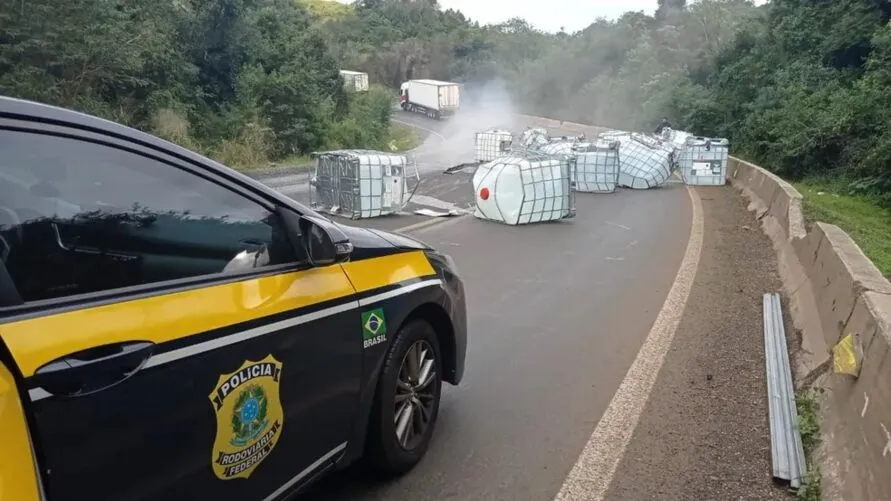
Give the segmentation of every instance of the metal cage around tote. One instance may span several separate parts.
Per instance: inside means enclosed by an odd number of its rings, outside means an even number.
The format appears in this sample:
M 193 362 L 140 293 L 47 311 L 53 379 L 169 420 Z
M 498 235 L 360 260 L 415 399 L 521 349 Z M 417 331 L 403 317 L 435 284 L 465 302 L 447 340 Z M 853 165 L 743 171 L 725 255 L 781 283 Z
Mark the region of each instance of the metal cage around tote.
M 420 176 L 417 168 L 409 158 L 404 155 L 368 150 L 336 150 L 314 153 L 315 162 L 315 172 L 310 181 L 310 203 L 313 208 L 321 211 L 354 219 L 378 217 L 399 212 L 406 206 L 420 183 Z M 416 181 L 413 187 L 409 187 L 408 176 L 411 170 Z

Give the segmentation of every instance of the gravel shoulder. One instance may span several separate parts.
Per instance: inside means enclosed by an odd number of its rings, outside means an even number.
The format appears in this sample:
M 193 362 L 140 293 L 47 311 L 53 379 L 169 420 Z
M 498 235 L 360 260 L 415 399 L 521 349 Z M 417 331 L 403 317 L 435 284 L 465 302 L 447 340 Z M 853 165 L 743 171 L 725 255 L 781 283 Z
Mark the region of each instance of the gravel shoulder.
M 762 321 L 762 294 L 781 290 L 774 250 L 742 198 L 730 185 L 719 188 L 697 188 L 703 205 L 705 233 L 700 264 L 687 306 L 671 348 L 631 442 L 606 497 L 608 501 L 670 500 L 674 501 L 775 500 L 793 499 L 787 490 L 774 484 L 771 477 L 769 429 L 766 391 Z

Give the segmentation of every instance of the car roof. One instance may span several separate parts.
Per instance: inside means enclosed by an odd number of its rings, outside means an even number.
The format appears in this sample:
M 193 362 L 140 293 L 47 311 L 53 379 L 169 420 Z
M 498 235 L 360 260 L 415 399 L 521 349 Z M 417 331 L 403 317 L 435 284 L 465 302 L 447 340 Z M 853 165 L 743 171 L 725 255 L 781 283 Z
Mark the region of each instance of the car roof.
M 13 118 L 64 126 L 100 133 L 139 143 L 186 159 L 233 181 L 250 186 L 279 201 L 293 206 L 302 213 L 318 217 L 321 216 L 311 209 L 290 198 L 285 196 L 254 179 L 195 152 L 150 134 L 116 122 L 73 110 L 27 100 L 0 95 L 0 118 Z

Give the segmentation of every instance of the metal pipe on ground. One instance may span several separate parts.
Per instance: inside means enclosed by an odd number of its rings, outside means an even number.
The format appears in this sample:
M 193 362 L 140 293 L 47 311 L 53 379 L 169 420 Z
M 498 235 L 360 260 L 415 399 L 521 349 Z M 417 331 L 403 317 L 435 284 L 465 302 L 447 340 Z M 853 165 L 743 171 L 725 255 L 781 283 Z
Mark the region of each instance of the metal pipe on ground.
M 778 293 L 767 293 L 763 297 L 764 339 L 768 398 L 770 422 L 771 450 L 773 477 L 790 482 L 790 486 L 794 489 L 800 488 L 806 468 L 793 386 L 780 298 Z

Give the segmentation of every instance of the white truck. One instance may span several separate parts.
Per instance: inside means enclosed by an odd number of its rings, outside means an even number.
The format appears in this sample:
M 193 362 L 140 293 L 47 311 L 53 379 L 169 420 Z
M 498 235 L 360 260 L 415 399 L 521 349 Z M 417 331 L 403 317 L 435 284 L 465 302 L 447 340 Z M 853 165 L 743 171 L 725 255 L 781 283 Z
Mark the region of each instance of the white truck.
M 453 115 L 459 109 L 461 92 L 460 85 L 456 83 L 427 79 L 412 80 L 402 83 L 400 94 L 400 106 L 407 111 L 422 113 L 433 119 L 439 119 L 440 117 Z
M 368 91 L 369 87 L 369 81 L 368 74 L 363 72 L 346 70 L 340 70 L 340 75 L 344 78 L 346 88 L 358 92 Z

